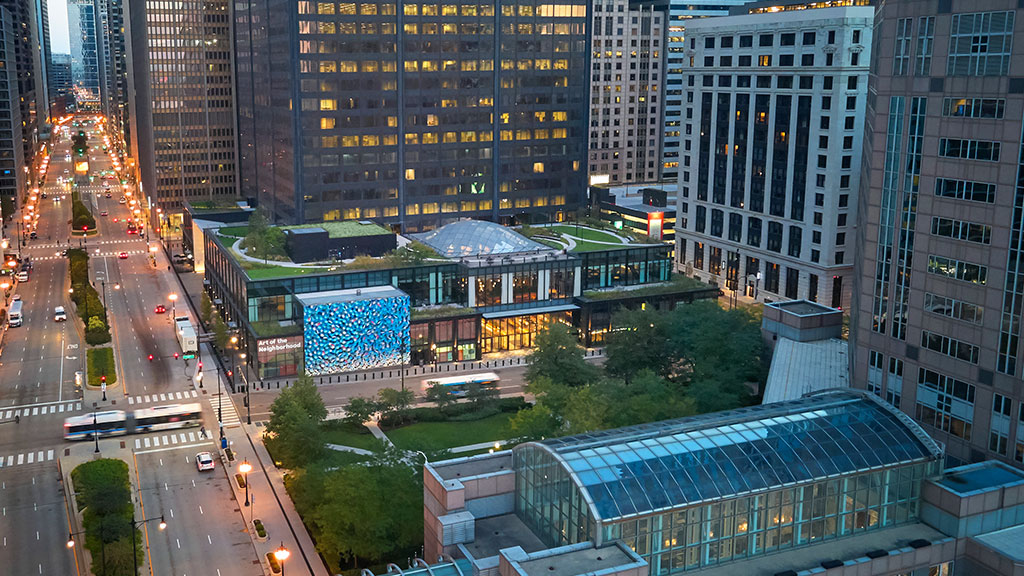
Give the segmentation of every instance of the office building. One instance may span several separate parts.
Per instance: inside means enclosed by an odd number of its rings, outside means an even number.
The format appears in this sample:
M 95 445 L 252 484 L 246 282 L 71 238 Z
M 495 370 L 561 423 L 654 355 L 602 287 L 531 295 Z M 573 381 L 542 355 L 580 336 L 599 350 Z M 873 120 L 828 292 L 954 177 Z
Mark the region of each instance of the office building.
M 558 220 L 579 207 L 585 195 L 588 75 L 588 2 L 578 0 L 555 5 L 525 0 L 502 4 L 397 4 L 390 2 L 329 2 L 260 0 L 236 10 L 241 196 L 258 198 L 277 223 L 296 223 L 363 218 L 381 221 L 404 231 L 423 231 L 466 216 L 500 222 Z
M 859 168 L 874 8 L 867 6 L 845 6 L 764 13 L 746 7 L 741 14 L 692 22 L 687 28 L 688 46 L 694 62 L 686 81 L 684 163 L 677 201 L 677 259 L 680 270 L 749 297 L 765 300 L 806 299 L 838 308 L 848 308 L 851 293 Z
M 101 108 L 107 120 L 107 132 L 111 137 L 111 144 L 115 153 L 120 154 L 125 153 L 130 136 L 130 128 L 127 116 L 128 112 L 128 51 L 126 46 L 123 0 L 97 0 L 97 39 L 99 50 L 100 90 Z
M 48 68 L 51 108 L 51 115 L 53 119 L 60 119 L 69 109 L 73 111 L 74 103 L 74 98 L 71 74 L 71 54 L 55 53 L 51 57 L 51 61 Z
M 1024 286 L 1024 156 L 1020 147 L 1024 115 L 1024 57 L 1012 49 L 1024 43 L 1024 11 L 996 1 L 905 1 L 881 5 L 875 27 L 877 60 L 868 111 L 858 241 L 856 305 L 851 328 L 853 385 L 869 388 L 918 420 L 926 430 L 946 445 L 952 463 L 998 459 L 1024 467 L 1024 389 L 1020 386 L 1024 360 L 1020 337 Z
M 516 576 L 599 574 L 637 576 L 695 573 L 714 576 L 775 576 L 1014 575 L 1024 568 L 1019 541 L 1024 535 L 1024 473 L 995 461 L 942 472 L 942 446 L 902 413 L 866 392 L 830 391 L 787 402 L 520 444 L 511 450 L 424 464 L 425 558 L 449 557 L 469 560 L 475 572 Z
M 45 73 L 45 65 L 42 60 L 43 48 L 48 46 L 48 40 L 41 37 L 43 31 L 40 27 L 40 4 L 35 0 L 1 0 L 0 5 L 8 10 L 14 25 L 14 65 L 17 73 L 21 123 L 20 134 L 25 164 L 30 166 L 38 147 L 38 143 L 47 130 L 49 104 L 47 100 Z
M 21 109 L 19 99 L 15 46 L 17 41 L 15 31 L 18 24 L 12 17 L 12 12 L 0 6 L 0 66 L 0 94 L 5 95 L 0 101 L 0 215 L 12 215 L 20 191 L 24 189 L 25 174 L 23 168 L 25 166 L 21 132 Z
M 183 202 L 236 197 L 236 158 L 230 8 L 228 0 L 188 0 L 181 3 L 133 3 L 130 7 L 130 51 L 128 75 L 128 112 L 130 148 L 137 160 L 142 194 L 170 220 L 160 222 L 171 234 L 179 226 Z M 288 101 L 274 103 L 287 109 Z
M 678 0 L 669 2 L 668 45 L 667 65 L 664 95 L 665 100 L 661 180 L 672 182 L 679 178 L 681 158 L 686 155 L 683 151 L 684 97 L 686 79 L 689 73 L 689 54 L 686 45 L 687 36 L 685 31 L 688 24 L 697 19 L 728 15 L 731 8 L 744 5 L 749 0 L 723 0 L 701 1 Z
M 612 183 L 653 182 L 659 179 L 660 171 L 665 75 L 668 10 L 664 4 L 623 0 L 594 3 L 590 107 L 589 165 L 590 183 Z
M 97 42 L 97 14 L 93 0 L 69 0 L 67 4 L 70 39 L 72 76 L 77 98 L 83 101 L 98 101 L 100 90 L 99 50 Z

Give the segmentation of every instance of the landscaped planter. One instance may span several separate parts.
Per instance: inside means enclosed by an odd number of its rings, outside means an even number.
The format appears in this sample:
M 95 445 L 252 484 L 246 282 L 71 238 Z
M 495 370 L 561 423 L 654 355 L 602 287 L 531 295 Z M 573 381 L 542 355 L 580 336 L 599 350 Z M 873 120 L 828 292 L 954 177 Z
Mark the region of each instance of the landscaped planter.
M 235 478 L 239 489 L 246 489 L 246 481 L 244 476 L 240 473 L 236 473 Z
M 281 568 L 280 564 L 277 560 L 273 552 L 267 552 L 266 556 L 273 574 L 281 574 Z
M 257 541 L 261 542 L 265 542 L 268 538 L 268 534 L 261 520 L 256 518 L 253 523 L 254 531 L 255 536 Z

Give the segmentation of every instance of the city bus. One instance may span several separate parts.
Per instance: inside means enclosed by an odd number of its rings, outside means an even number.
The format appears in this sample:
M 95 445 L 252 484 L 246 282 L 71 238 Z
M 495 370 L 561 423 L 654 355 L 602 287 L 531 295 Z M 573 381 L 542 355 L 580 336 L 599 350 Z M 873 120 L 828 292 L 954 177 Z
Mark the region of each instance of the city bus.
M 95 420 L 93 414 L 87 414 L 66 418 L 64 424 L 64 436 L 66 440 L 77 440 L 92 439 L 95 432 L 99 437 L 140 433 L 161 430 L 166 430 L 200 425 L 202 420 L 202 411 L 200 403 L 161 406 L 128 412 L 116 410 L 95 413 Z
M 492 372 L 470 374 L 459 376 L 432 378 L 423 380 L 423 392 L 435 385 L 443 386 L 453 396 L 464 396 L 471 384 L 477 384 L 485 388 L 492 388 L 497 386 L 500 379 L 498 375 Z
M 14 301 L 10 306 L 8 310 L 8 325 L 11 327 L 18 327 L 22 325 L 23 318 L 22 315 L 23 302 L 19 299 Z

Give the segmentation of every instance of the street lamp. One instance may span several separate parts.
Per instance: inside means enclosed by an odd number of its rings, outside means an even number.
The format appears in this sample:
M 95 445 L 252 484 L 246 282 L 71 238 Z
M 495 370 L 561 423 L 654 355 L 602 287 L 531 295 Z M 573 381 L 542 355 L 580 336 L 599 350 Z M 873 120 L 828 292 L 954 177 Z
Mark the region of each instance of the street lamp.
M 95 448 L 94 453 L 98 454 L 100 451 L 98 444 L 98 436 L 99 438 L 97 419 L 97 414 L 95 409 L 93 413 L 94 427 L 93 433 L 95 444 Z
M 176 301 L 178 298 L 177 294 L 172 293 L 168 297 L 172 304 L 172 321 L 175 316 L 175 305 Z
M 239 465 L 239 472 L 243 475 L 245 486 L 245 499 L 244 504 L 246 507 L 250 506 L 247 474 L 252 471 L 252 467 L 246 459 L 244 462 Z
M 131 529 L 132 537 L 132 552 L 134 568 L 134 573 L 138 575 L 138 568 L 137 555 L 135 554 L 136 546 L 136 529 L 140 526 L 152 521 L 159 520 L 158 528 L 161 531 L 165 530 L 167 526 L 163 515 L 160 516 L 136 521 L 133 516 Z
M 251 418 L 250 383 L 245 379 L 246 393 L 247 423 L 247 424 L 252 425 Z M 246 353 L 239 353 L 239 359 L 241 360 L 241 364 L 235 367 L 237 371 L 246 367 Z
M 290 555 L 290 551 L 284 547 L 283 542 L 282 542 L 280 547 L 273 554 L 280 564 L 282 576 L 284 576 L 284 567 L 285 561 Z

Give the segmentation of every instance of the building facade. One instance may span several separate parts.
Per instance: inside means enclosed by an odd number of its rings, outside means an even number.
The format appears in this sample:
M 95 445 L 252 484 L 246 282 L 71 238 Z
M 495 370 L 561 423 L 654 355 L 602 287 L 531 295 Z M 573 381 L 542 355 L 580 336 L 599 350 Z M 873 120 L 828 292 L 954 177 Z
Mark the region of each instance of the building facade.
M 230 9 L 228 0 L 190 0 L 182 3 L 134 2 L 130 4 L 130 50 L 128 74 L 129 91 L 128 112 L 130 149 L 138 159 L 141 190 L 153 207 L 160 206 L 162 215 L 171 217 L 175 227 L 185 201 L 196 202 L 236 196 L 236 150 Z M 118 98 L 115 94 L 108 102 L 112 108 Z M 113 67 L 114 75 L 121 68 Z
M 838 308 L 848 308 L 851 294 L 860 157 L 874 8 L 866 6 L 850 6 L 736 15 L 692 22 L 688 28 L 688 47 L 693 64 L 686 80 L 684 163 L 677 201 L 677 259 L 680 270 L 760 300 L 807 299 Z
M 55 100 L 62 97 L 66 97 L 72 94 L 71 63 L 71 54 L 53 53 L 49 68 L 50 80 L 51 97 Z
M 15 47 L 17 37 L 15 31 L 18 25 L 6 8 L 0 7 L 0 67 L 0 94 L 5 95 L 0 101 L 0 216 L 8 215 L 13 211 L 19 192 L 24 188 L 25 174 L 23 169 L 25 165 L 21 131 L 21 110 L 19 97 Z
M 99 99 L 100 85 L 99 51 L 97 41 L 97 16 L 95 4 L 92 0 L 70 0 L 67 4 L 70 39 L 72 77 L 78 99 L 95 101 Z
M 467 216 L 503 222 L 557 220 L 578 207 L 585 193 L 588 60 L 588 3 L 578 0 L 556 5 L 526 0 L 503 4 L 396 4 L 392 2 L 327 2 L 263 0 L 236 6 L 241 191 L 244 197 L 256 197 L 277 222 L 294 223 L 363 218 L 385 222 L 405 231 L 421 231 Z
M 876 54 L 868 113 L 858 237 L 857 300 L 851 328 L 851 362 L 855 385 L 868 388 L 908 413 L 945 444 L 951 461 L 972 462 L 993 458 L 1024 466 L 1024 387 L 1022 381 L 1021 315 L 1024 297 L 1024 168 L 1021 141 L 1024 118 L 1024 85 L 1016 78 L 1024 74 L 1024 58 L 1016 48 L 1024 43 L 1024 11 L 996 1 L 913 1 L 880 4 L 876 29 Z
M 48 39 L 43 38 L 39 13 L 40 7 L 36 0 L 2 0 L 0 5 L 8 10 L 14 23 L 14 64 L 17 72 L 21 125 L 20 129 L 23 154 L 26 166 L 31 165 L 42 135 L 47 129 L 49 104 L 46 93 L 45 66 L 43 59 L 44 49 L 48 49 Z
M 631 2 L 627 0 L 610 0 L 606 3 L 594 3 L 593 14 L 590 96 L 589 160 L 588 167 L 591 182 L 607 180 L 611 184 L 655 181 L 659 179 L 663 121 L 668 5 L 651 2 Z
M 107 133 L 112 136 L 111 143 L 116 154 L 124 154 L 130 139 L 130 124 L 128 120 L 128 52 L 126 42 L 123 0 L 97 0 L 97 38 L 99 49 L 100 91 L 101 108 L 107 120 Z
M 661 179 L 668 182 L 677 181 L 680 176 L 680 166 L 683 156 L 685 93 L 686 78 L 690 72 L 686 44 L 686 28 L 691 20 L 728 15 L 731 8 L 746 4 L 748 0 L 711 0 L 706 2 L 700 1 L 677 0 L 669 2 L 669 14 L 667 46 L 667 67 L 664 94 L 665 102 L 662 153 Z

